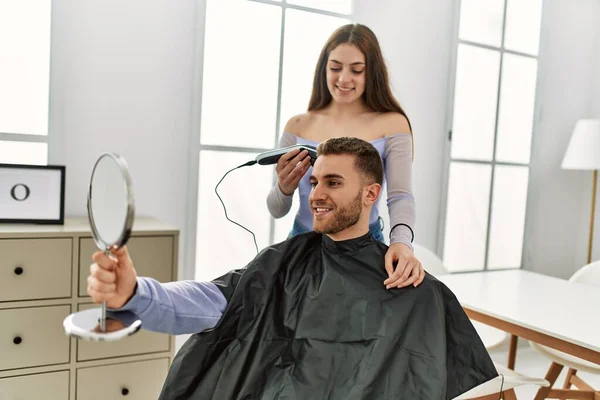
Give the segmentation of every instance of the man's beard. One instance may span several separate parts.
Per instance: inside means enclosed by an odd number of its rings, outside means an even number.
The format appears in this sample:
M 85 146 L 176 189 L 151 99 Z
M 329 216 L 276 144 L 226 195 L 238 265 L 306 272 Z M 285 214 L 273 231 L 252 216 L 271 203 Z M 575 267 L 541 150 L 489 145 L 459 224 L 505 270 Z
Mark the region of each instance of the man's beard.
M 360 218 L 362 210 L 362 191 L 359 191 L 357 195 L 349 205 L 343 208 L 337 209 L 334 215 L 328 217 L 328 220 L 324 221 L 319 221 L 313 218 L 313 228 L 315 232 L 327 234 L 336 234 L 356 224 Z

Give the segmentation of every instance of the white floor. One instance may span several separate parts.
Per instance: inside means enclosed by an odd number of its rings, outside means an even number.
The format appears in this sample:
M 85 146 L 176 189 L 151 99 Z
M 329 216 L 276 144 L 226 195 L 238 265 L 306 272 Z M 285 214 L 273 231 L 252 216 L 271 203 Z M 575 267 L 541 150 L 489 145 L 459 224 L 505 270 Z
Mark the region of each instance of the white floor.
M 531 348 L 525 340 L 520 339 L 515 366 L 515 370 L 525 375 L 544 378 L 551 362 L 542 355 Z M 508 358 L 508 344 L 506 344 L 490 352 L 493 361 L 502 365 L 506 365 Z M 515 389 L 518 400 L 530 400 L 534 398 L 538 388 L 533 386 L 523 386 Z M 595 389 L 600 389 L 600 375 L 594 375 L 583 372 L 577 372 L 578 375 Z M 564 368 L 559 377 L 555 385 L 556 388 L 562 388 L 568 368 Z

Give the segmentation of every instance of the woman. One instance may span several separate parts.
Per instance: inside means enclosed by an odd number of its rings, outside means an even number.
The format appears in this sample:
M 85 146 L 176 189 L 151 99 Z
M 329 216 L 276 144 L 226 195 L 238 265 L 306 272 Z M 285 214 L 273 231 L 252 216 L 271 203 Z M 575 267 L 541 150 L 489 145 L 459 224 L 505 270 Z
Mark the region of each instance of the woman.
M 387 70 L 377 38 L 368 27 L 358 24 L 348 24 L 337 29 L 323 47 L 316 66 L 311 99 L 306 113 L 292 117 L 287 123 L 279 143 L 280 148 L 296 144 L 308 144 L 314 146 L 328 138 L 345 136 L 356 137 L 370 142 L 378 149 L 384 162 L 387 191 L 387 200 L 391 222 L 390 245 L 386 255 L 385 267 L 390 277 L 383 283 L 389 288 L 412 285 L 418 286 L 424 278 L 423 268 L 414 255 L 411 243 L 414 238 L 415 206 L 411 190 L 413 149 L 411 126 L 405 113 L 391 92 Z M 290 211 L 294 190 L 299 189 L 300 204 L 290 236 L 312 230 L 312 218 L 308 198 L 311 188 L 309 181 L 310 163 L 306 153 L 294 150 L 281 157 L 276 167 L 278 180 L 267 197 L 268 210 L 274 218 L 281 218 Z M 370 234 L 377 240 L 384 241 L 378 206 L 373 208 L 370 218 Z

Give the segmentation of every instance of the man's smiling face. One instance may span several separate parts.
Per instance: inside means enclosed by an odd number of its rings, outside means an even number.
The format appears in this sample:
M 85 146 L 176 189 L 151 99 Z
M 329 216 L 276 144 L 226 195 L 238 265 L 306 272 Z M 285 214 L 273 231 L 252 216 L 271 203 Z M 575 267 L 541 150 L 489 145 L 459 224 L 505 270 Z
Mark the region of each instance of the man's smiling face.
M 317 232 L 328 234 L 336 234 L 354 226 L 360 220 L 364 207 L 364 185 L 363 178 L 355 167 L 355 157 L 351 155 L 326 155 L 318 157 L 313 169 L 310 179 L 312 189 L 309 198 L 313 220 L 313 229 Z

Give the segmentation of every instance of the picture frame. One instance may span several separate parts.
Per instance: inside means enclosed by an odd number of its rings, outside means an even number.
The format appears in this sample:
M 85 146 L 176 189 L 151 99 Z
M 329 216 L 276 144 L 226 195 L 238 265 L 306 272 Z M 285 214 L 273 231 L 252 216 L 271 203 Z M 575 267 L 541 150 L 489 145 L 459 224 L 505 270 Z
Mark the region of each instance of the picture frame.
M 65 191 L 65 183 L 66 167 L 61 165 L 40 165 L 6 164 L 0 163 L 0 223 L 49 224 L 64 225 Z

